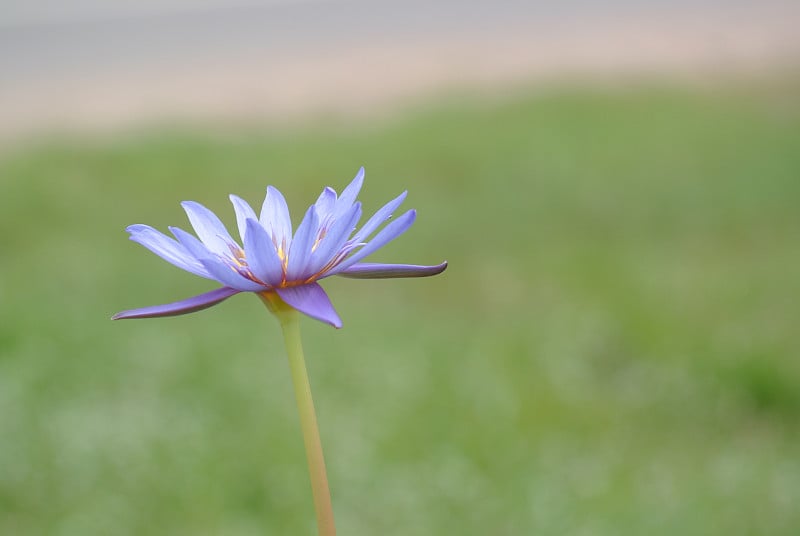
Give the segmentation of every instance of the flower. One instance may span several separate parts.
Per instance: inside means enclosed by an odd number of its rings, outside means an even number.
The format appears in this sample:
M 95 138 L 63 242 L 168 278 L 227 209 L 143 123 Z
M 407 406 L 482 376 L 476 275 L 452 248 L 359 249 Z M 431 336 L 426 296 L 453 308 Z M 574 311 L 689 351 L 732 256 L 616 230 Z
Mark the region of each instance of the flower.
M 278 190 L 269 185 L 259 218 L 245 200 L 234 195 L 230 196 L 236 215 L 241 244 L 233 239 L 217 216 L 199 203 L 188 201 L 181 203 L 197 236 L 170 226 L 174 239 L 147 225 L 138 224 L 127 227 L 130 238 L 179 268 L 222 284 L 221 288 L 177 302 L 119 312 L 112 319 L 142 318 L 180 315 L 208 308 L 240 292 L 256 292 L 268 303 L 284 303 L 311 317 L 340 329 L 342 323 L 329 298 L 317 281 L 333 275 L 355 278 L 388 278 L 433 276 L 445 270 L 447 262 L 431 266 L 365 263 L 360 261 L 406 231 L 412 225 L 416 215 L 415 209 L 409 210 L 374 234 L 407 197 L 404 192 L 377 211 L 359 230 L 355 230 L 361 216 L 361 203 L 355 200 L 365 179 L 363 167 L 339 197 L 331 187 L 326 187 L 317 200 L 306 212 L 294 235 L 286 201 Z

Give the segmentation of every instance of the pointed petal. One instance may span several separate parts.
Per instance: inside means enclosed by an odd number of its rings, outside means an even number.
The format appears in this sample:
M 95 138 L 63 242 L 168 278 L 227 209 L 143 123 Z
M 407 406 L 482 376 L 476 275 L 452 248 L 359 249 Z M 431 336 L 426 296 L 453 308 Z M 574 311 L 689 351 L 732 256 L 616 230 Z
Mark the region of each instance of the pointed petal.
M 169 226 L 170 230 L 179 242 L 194 258 L 198 260 L 202 258 L 212 257 L 216 255 L 208 249 L 198 238 L 180 228 Z
M 246 291 L 255 292 L 267 290 L 266 286 L 255 282 L 240 273 L 232 267 L 217 259 L 211 258 L 199 259 L 203 265 L 216 280 L 226 286 L 234 288 L 240 291 Z
M 283 277 L 283 270 L 282 261 L 278 256 L 273 243 L 267 232 L 256 219 L 248 219 L 246 223 L 247 228 L 245 242 L 245 257 L 248 265 L 257 278 L 270 285 L 276 286 L 281 284 Z
M 313 318 L 329 324 L 338 329 L 342 327 L 342 323 L 329 298 L 321 286 L 315 283 L 305 285 L 275 289 L 281 298 L 292 307 L 305 314 Z
M 232 267 L 233 259 L 230 258 L 230 252 L 224 257 L 215 254 L 209 251 L 197 238 L 186 232 L 178 228 L 170 227 L 170 229 L 182 245 L 188 249 L 197 259 L 209 273 L 213 279 L 226 286 L 234 288 L 240 291 L 260 291 L 265 289 L 265 287 L 254 282 L 242 275 Z M 229 259 L 227 263 L 223 258 Z
M 180 301 L 162 305 L 153 306 L 137 309 L 123 311 L 114 315 L 112 319 L 148 318 L 153 317 L 174 316 L 181 315 L 201 310 L 212 306 L 240 292 L 236 289 L 225 287 Z
M 311 259 L 306 270 L 307 275 L 313 275 L 326 266 L 340 251 L 351 235 L 361 215 L 361 204 L 358 202 L 351 207 L 350 211 L 344 214 L 336 221 L 311 255 Z
M 326 187 L 320 195 L 314 205 L 316 209 L 319 220 L 322 222 L 333 212 L 333 208 L 337 199 L 337 194 L 332 188 Z
M 288 258 L 287 273 L 287 280 L 292 281 L 295 277 L 299 278 L 303 276 L 303 271 L 307 265 L 311 255 L 311 251 L 319 229 L 319 222 L 316 211 L 313 205 L 308 210 L 297 230 L 291 245 Z
M 130 239 L 142 245 L 163 259 L 180 268 L 196 275 L 207 278 L 213 279 L 204 267 L 180 244 L 173 239 L 169 237 L 149 226 L 141 224 L 130 225 L 126 230 L 130 233 Z
M 385 227 L 368 243 L 355 253 L 328 272 L 325 276 L 340 273 L 388 243 L 402 234 L 413 224 L 416 216 L 416 211 L 412 209 L 408 211 Z
M 259 220 L 258 219 L 254 211 L 248 203 L 236 195 L 231 194 L 229 197 L 234 207 L 240 237 L 243 243 L 245 242 L 246 228 L 246 223 L 247 219 Z
M 199 239 L 213 252 L 220 254 L 224 254 L 229 251 L 228 244 L 234 242 L 224 225 L 214 213 L 199 203 L 192 201 L 186 201 L 181 204 L 188 216 L 189 220 Z
M 405 199 L 407 195 L 407 191 L 405 191 L 396 198 L 389 202 L 376 212 L 358 231 L 354 237 L 354 242 L 362 242 L 368 238 L 377 228 L 387 220 Z
M 443 272 L 448 266 L 446 261 L 438 265 L 428 266 L 401 264 L 358 263 L 338 273 L 339 276 L 363 279 L 400 278 L 417 277 L 424 277 L 436 275 Z
M 289 211 L 284 197 L 275 187 L 268 186 L 267 193 L 262 208 L 260 216 L 260 223 L 270 232 L 278 247 L 285 241 L 284 247 L 288 248 L 291 241 L 292 227 Z
M 355 177 L 351 182 L 344 190 L 336 202 L 334 213 L 335 217 L 339 217 L 347 211 L 348 211 L 355 201 L 362 187 L 364 179 L 365 171 L 363 167 L 361 167 Z

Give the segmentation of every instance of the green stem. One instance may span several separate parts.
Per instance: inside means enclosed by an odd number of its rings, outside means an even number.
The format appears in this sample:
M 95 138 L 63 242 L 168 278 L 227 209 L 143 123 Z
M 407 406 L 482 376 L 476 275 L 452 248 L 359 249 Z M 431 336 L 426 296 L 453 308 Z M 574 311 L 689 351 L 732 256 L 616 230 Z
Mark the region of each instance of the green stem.
M 336 532 L 328 482 L 316 416 L 302 348 L 299 325 L 299 312 L 289 307 L 274 307 L 274 311 L 280 322 L 284 337 L 300 418 L 311 482 L 313 498 L 317 517 L 319 536 L 335 536 Z

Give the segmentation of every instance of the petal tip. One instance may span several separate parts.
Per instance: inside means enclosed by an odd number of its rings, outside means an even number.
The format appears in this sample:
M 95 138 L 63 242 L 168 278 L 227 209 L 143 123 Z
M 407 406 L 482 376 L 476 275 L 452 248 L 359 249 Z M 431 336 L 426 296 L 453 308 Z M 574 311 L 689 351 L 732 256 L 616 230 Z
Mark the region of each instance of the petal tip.
M 110 319 L 113 321 L 127 319 L 138 318 L 138 316 L 135 312 L 135 310 L 126 310 L 113 314 Z
M 179 235 L 186 232 L 176 226 L 168 226 L 167 228 L 173 235 L 177 239 L 179 239 Z

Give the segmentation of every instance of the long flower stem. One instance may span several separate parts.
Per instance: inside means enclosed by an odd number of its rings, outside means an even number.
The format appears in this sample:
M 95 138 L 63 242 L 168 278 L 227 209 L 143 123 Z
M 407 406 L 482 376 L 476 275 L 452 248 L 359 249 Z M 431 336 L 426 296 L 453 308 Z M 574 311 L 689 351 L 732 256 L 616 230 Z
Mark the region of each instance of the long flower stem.
M 299 313 L 295 309 L 282 307 L 275 311 L 281 325 L 286 346 L 289 362 L 300 418 L 311 482 L 313 498 L 317 517 L 319 536 L 335 536 L 336 533 L 329 487 L 317 421 L 302 348 L 299 325 Z

